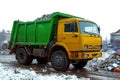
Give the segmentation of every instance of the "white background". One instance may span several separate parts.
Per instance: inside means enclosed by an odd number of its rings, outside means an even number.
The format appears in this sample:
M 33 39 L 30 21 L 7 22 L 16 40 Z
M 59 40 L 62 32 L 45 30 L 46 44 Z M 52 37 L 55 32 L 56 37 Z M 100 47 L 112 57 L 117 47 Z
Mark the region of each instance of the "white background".
M 101 34 L 104 40 L 107 36 L 108 39 L 111 32 L 114 32 L 118 30 L 120 26 L 120 0 L 0 0 L 0 30 L 4 29 L 6 30 L 10 30 L 12 29 L 12 25 L 14 20 L 18 20 L 18 19 L 22 21 L 31 21 L 37 18 L 37 17 L 41 17 L 43 14 L 47 14 L 59 11 L 60 12 L 66 13 L 81 17 L 91 20 L 95 22 L 99 25 L 100 25 L 101 29 Z

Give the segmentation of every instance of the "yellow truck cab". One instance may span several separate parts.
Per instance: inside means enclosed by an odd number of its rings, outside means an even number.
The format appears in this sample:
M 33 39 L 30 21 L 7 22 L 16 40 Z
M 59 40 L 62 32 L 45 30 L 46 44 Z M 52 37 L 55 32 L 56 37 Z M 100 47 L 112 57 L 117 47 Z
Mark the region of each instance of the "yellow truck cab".
M 100 29 L 97 25 L 97 24 L 91 21 L 82 18 L 67 14 L 58 12 L 56 12 L 52 14 L 46 17 L 50 17 L 46 19 L 44 19 L 42 18 L 31 21 L 25 22 L 17 20 L 18 21 L 14 21 L 12 30 L 11 34 L 10 45 L 9 44 L 10 53 L 14 53 L 16 54 L 16 58 L 19 64 L 26 65 L 31 64 L 33 59 L 37 59 L 38 63 L 41 64 L 47 64 L 47 62 L 51 62 L 52 65 L 55 70 L 62 71 L 66 71 L 69 67 L 70 63 L 74 65 L 73 66 L 77 68 L 81 68 L 85 66 L 87 64 L 88 60 L 90 60 L 94 58 L 98 58 L 102 55 L 100 51 L 102 47 L 102 39 L 100 35 Z
M 58 26 L 57 37 L 57 41 L 56 45 L 60 45 L 64 47 L 67 50 L 68 54 L 70 60 L 79 59 L 77 60 L 82 59 L 88 59 L 97 58 L 101 56 L 101 52 L 100 51 L 102 47 L 102 45 L 100 44 L 102 44 L 99 28 L 96 23 L 83 19 L 73 18 L 69 18 L 67 19 L 63 19 L 59 21 Z

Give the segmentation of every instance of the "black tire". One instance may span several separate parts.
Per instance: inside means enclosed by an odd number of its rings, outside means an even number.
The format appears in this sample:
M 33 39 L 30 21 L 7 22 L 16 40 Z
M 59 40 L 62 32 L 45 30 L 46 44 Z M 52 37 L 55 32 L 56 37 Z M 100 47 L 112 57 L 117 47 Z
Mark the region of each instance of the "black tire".
M 44 58 L 37 58 L 38 65 L 39 64 L 47 64 L 47 60 Z
M 65 52 L 60 50 L 57 50 L 59 51 L 55 51 L 51 56 L 51 59 L 50 60 L 52 65 L 55 70 L 60 71 L 66 71 L 68 69 L 70 62 L 69 64 L 69 60 Z
M 27 65 L 31 64 L 33 60 L 32 56 L 28 55 L 25 50 L 24 48 L 19 48 L 16 53 L 16 58 L 19 64 L 23 65 Z
M 79 69 L 85 67 L 88 61 L 84 61 L 82 60 L 77 63 L 74 63 L 72 64 L 74 67 Z

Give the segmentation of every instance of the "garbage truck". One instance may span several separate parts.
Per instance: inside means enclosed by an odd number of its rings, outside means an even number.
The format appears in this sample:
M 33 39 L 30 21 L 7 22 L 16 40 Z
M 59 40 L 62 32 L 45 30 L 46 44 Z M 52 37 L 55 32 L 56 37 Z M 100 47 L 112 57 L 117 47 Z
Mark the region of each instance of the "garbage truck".
M 35 60 L 40 64 L 46 64 L 49 62 L 50 62 L 53 68 L 58 71 L 66 71 L 69 67 L 69 66 L 71 63 L 74 67 L 79 69 L 84 67 L 87 63 L 88 61 L 93 59 L 94 58 L 98 58 L 102 56 L 101 50 L 102 46 L 102 39 L 100 35 L 100 27 L 94 22 L 84 18 L 79 17 L 64 13 L 59 12 L 55 12 L 51 14 L 44 18 L 38 18 L 32 21 L 23 21 L 15 20 L 13 23 L 13 24 L 9 46 L 10 54 L 13 53 L 16 55 L 16 59 L 19 64 L 24 65 L 28 65 L 32 63 L 33 59 L 37 59 Z

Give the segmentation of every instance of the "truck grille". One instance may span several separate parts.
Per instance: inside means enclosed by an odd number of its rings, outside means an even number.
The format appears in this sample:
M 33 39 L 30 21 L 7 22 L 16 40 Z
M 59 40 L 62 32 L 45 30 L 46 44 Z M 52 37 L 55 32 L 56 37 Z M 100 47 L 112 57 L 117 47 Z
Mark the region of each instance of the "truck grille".
M 88 45 L 88 49 L 101 49 L 101 45 Z

